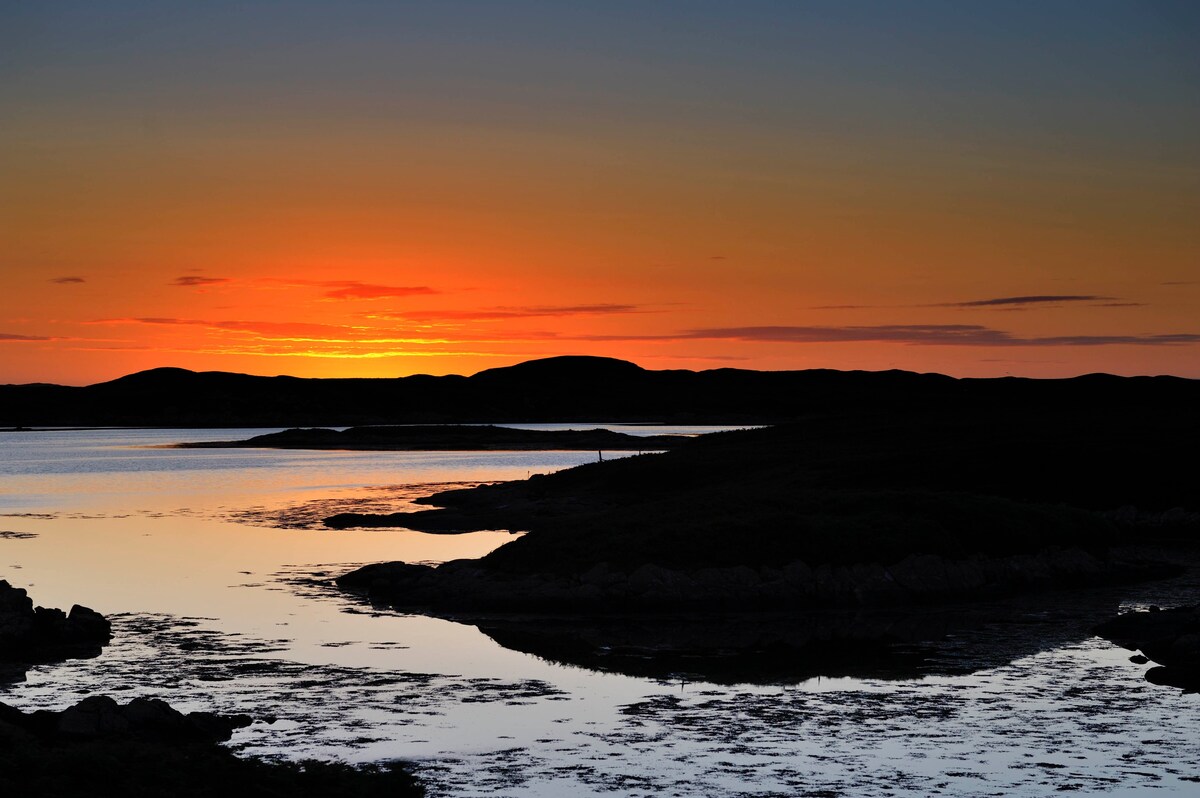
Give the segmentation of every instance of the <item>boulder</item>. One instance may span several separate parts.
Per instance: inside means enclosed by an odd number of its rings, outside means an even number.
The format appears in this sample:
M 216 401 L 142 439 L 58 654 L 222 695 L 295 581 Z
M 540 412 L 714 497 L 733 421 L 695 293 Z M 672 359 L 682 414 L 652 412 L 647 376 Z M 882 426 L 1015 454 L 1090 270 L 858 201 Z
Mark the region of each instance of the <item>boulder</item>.
M 0 579 L 0 661 L 32 663 L 57 661 L 72 657 L 90 657 L 98 655 L 102 646 L 111 640 L 111 624 L 102 614 L 76 604 L 68 614 L 57 608 L 36 607 L 24 589 L 15 587 Z

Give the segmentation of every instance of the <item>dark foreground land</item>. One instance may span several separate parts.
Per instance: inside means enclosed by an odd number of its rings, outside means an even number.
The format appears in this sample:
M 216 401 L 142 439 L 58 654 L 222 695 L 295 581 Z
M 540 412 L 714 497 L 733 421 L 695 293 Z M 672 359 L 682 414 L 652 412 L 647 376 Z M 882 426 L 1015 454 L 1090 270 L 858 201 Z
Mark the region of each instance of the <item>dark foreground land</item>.
M 682 436 L 667 435 L 635 436 L 603 429 L 579 430 L 528 430 L 482 425 L 414 425 L 354 427 L 345 430 L 317 429 L 292 429 L 234 441 L 177 443 L 177 448 L 254 448 L 407 451 L 475 451 L 484 450 L 507 451 L 649 451 L 670 449 L 685 440 Z
M 92 695 L 60 711 L 40 710 L 28 713 L 0 702 L 0 796 L 35 795 L 41 798 L 75 798 L 79 796 L 144 796 L 148 798 L 197 798 L 221 795 L 301 796 L 328 798 L 355 796 L 419 797 L 425 794 L 421 785 L 400 762 L 362 768 L 321 761 L 278 762 L 238 757 L 219 744 L 232 738 L 234 730 L 250 725 L 254 720 L 246 715 L 227 716 L 209 712 L 181 713 L 162 700 L 137 697 L 123 706 L 108 696 Z M 68 614 L 58 609 L 35 607 L 27 592 L 0 579 L 0 681 L 21 681 L 32 664 L 57 662 L 72 657 L 99 657 L 112 634 L 108 618 L 77 604 Z
M 240 758 L 217 744 L 230 738 L 234 728 L 250 724 L 249 717 L 177 712 L 161 700 L 137 699 L 124 706 L 107 697 L 95 695 L 59 712 L 39 711 L 27 714 L 0 703 L 0 795 L 35 795 L 45 798 L 76 798 L 80 796 L 140 796 L 197 798 L 224 795 L 301 796 L 308 798 L 348 796 L 413 797 L 425 795 L 413 776 L 399 764 L 360 768 L 342 764 L 311 761 L 295 763 Z
M 343 514 L 326 520 L 332 526 L 388 525 L 440 531 L 489 529 L 529 531 L 478 561 L 456 561 L 437 568 L 399 563 L 375 565 L 344 577 L 340 584 L 401 605 L 450 609 L 566 607 L 604 611 L 612 608 L 750 606 L 767 608 L 882 604 L 997 595 L 1035 588 L 1106 583 L 1171 573 L 1173 551 L 1200 541 L 1200 485 L 1194 478 L 1200 431 L 1190 383 L 1174 394 L 1138 391 L 1135 383 L 1118 381 L 1111 392 L 1098 387 L 1087 404 L 1047 393 L 1039 402 L 1010 404 L 991 396 L 987 401 L 924 404 L 903 396 L 877 395 L 873 407 L 823 411 L 784 426 L 703 436 L 669 452 L 589 465 L 521 481 L 437 494 L 425 500 L 441 509 L 381 516 Z

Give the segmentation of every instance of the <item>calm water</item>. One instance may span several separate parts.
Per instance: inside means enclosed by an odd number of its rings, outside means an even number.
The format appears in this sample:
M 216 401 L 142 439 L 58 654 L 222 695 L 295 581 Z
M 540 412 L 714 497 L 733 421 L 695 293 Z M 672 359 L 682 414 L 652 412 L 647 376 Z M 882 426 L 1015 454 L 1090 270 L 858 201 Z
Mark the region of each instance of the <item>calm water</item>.
M 88 605 L 113 618 L 116 637 L 99 659 L 32 668 L 23 682 L 0 684 L 0 699 L 22 708 L 62 707 L 91 692 L 164 697 L 180 708 L 244 712 L 263 719 L 233 739 L 237 749 L 272 756 L 416 760 L 436 795 L 1048 795 L 1066 791 L 1128 795 L 1200 795 L 1200 706 L 1196 697 L 1148 684 L 1126 653 L 1088 635 L 1090 625 L 1122 607 L 1196 600 L 1190 580 L 958 612 L 808 618 L 626 619 L 584 625 L 544 619 L 478 619 L 465 623 L 379 611 L 329 589 L 326 579 L 360 563 L 383 560 L 435 561 L 478 556 L 511 538 L 505 531 L 446 536 L 387 530 L 324 530 L 319 518 L 348 507 L 395 510 L 443 485 L 526 477 L 592 460 L 594 453 L 402 453 L 161 449 L 166 442 L 239 438 L 267 430 L 103 430 L 0 434 L 0 534 L 0 565 L 0 575 L 46 606 Z M 899 642 L 881 647 L 860 644 L 883 627 Z M 703 429 L 636 426 L 623 431 L 695 433 Z

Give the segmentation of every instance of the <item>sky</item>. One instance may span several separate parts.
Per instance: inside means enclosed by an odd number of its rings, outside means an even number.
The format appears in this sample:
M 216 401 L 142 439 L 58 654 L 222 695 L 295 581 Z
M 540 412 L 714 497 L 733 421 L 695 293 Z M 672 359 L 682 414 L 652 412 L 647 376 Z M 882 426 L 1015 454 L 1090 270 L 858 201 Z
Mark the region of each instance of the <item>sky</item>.
M 531 2 L 21 2 L 0 0 L 0 383 L 88 384 L 157 366 L 317 377 L 462 373 L 563 353 L 614 356 L 651 368 L 903 369 L 969 376 L 1063 377 L 1096 371 L 1200 377 L 1200 33 L 1200 2 L 932 2 Z

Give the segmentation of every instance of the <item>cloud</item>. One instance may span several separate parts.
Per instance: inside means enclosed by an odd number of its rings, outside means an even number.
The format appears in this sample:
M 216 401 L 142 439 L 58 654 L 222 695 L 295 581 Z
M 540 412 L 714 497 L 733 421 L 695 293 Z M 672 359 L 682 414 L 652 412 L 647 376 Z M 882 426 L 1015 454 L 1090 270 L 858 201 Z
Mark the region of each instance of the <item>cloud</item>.
M 61 276 L 63 277 L 52 278 L 47 281 L 57 284 L 80 284 L 86 282 L 85 278 L 76 276 Z
M 1200 334 L 1182 333 L 1139 335 L 1094 335 L 1019 337 L 1005 331 L 978 325 L 917 324 L 912 325 L 832 326 L 763 326 L 692 329 L 670 334 L 621 336 L 617 335 L 576 336 L 572 340 L 611 341 L 732 340 L 768 343 L 893 343 L 915 345 L 967 346 L 986 347 L 1102 346 L 1115 345 L 1158 346 L 1200 344 Z
M 216 329 L 272 334 L 281 334 L 292 335 L 297 334 L 340 333 L 344 331 L 358 329 L 337 325 L 303 322 L 271 322 L 267 321 L 211 320 L 165 317 L 127 317 L 94 320 L 88 323 L 110 325 L 125 324 L 164 325 L 178 325 L 201 326 Z
M 210 326 L 212 322 L 200 320 L 169 317 L 117 317 L 115 318 L 105 318 L 89 320 L 83 323 L 94 325 L 122 325 L 135 324 L 158 325 L 191 325 Z
M 44 336 L 34 336 L 5 333 L 0 333 L 0 341 L 13 342 L 31 342 L 57 340 L 50 337 Z
M 931 308 L 935 307 L 954 308 L 981 308 L 1020 309 L 1036 306 L 1050 306 L 1068 303 L 1092 303 L 1096 306 L 1116 307 L 1137 306 L 1141 303 L 1125 303 L 1114 297 L 1099 295 L 1024 295 L 992 298 L 966 301 L 925 304 L 891 305 L 849 304 L 809 306 L 813 310 L 847 310 L 891 308 Z
M 943 307 L 1003 307 L 1024 306 L 1044 304 L 1056 304 L 1074 302 L 1095 302 L 1117 299 L 1113 297 L 1094 295 L 1030 295 L 1026 296 L 1017 296 L 1003 297 L 952 303 L 942 303 L 934 306 Z
M 599 315 L 647 312 L 637 305 L 626 304 L 600 303 L 602 304 L 555 306 L 500 306 L 476 310 L 441 310 L 404 312 L 390 315 L 387 317 L 415 321 L 485 321 L 539 317 L 559 317 L 579 315 Z
M 241 340 L 253 340 L 282 343 L 367 345 L 372 344 L 434 344 L 449 343 L 448 339 L 442 336 L 414 335 L 412 331 L 303 322 L 283 322 L 228 320 L 209 320 L 163 317 L 125 317 L 94 320 L 86 323 L 98 325 L 123 325 L 196 326 L 242 336 Z
M 930 325 L 817 326 L 768 326 L 694 329 L 683 332 L 677 337 L 692 339 L 728 339 L 763 342 L 812 343 L 855 342 L 888 342 L 965 345 L 1000 345 L 1010 338 L 1008 333 L 977 325 Z
M 1162 346 L 1194 344 L 1200 343 L 1200 334 L 1178 333 L 1172 334 L 1138 335 L 1118 335 L 1110 336 L 1090 335 L 1049 337 L 1014 340 L 1014 345 L 1059 346 L 1093 346 L 1116 345 Z
M 216 321 L 168 317 L 131 317 L 94 320 L 91 324 L 115 324 L 176 325 L 201 326 L 215 329 L 250 332 L 268 335 L 312 335 L 337 333 L 356 328 L 349 328 L 336 325 L 302 322 L 233 321 Z
M 695 329 L 667 337 L 679 339 L 726 339 L 761 342 L 794 343 L 885 342 L 921 345 L 982 346 L 1100 346 L 1117 345 L 1164 346 L 1200 343 L 1200 334 L 1182 333 L 1143 335 L 1094 335 L 1019 337 L 1008 332 L 979 325 L 876 325 L 836 327 L 810 326 L 773 326 Z
M 177 277 L 169 284 L 173 286 L 182 287 L 193 287 L 210 285 L 230 282 L 229 278 L 210 277 L 195 275 L 187 275 Z
M 331 299 L 372 299 L 389 298 L 436 294 L 438 292 L 427 286 L 391 286 L 366 283 L 355 281 L 314 281 L 302 284 L 316 285 L 325 288 L 332 289 L 325 292 L 324 296 Z

